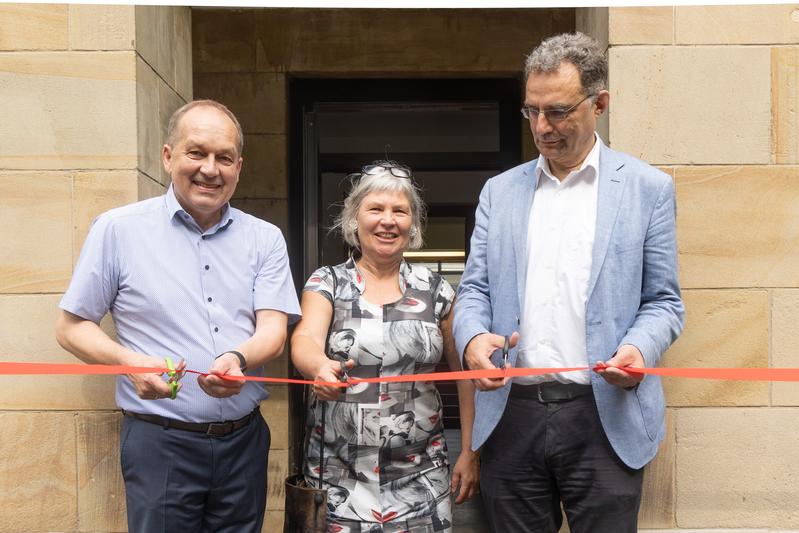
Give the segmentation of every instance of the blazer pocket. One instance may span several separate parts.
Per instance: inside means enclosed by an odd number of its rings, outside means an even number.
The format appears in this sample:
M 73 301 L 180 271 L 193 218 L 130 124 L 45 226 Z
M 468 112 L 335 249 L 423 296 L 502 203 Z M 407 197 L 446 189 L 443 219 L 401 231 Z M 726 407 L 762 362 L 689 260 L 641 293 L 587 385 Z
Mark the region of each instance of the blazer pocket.
M 662 390 L 658 383 L 653 387 L 646 387 L 643 382 L 634 392 L 641 412 L 643 425 L 649 439 L 653 441 L 657 439 L 664 419 L 665 413 L 664 403 Z

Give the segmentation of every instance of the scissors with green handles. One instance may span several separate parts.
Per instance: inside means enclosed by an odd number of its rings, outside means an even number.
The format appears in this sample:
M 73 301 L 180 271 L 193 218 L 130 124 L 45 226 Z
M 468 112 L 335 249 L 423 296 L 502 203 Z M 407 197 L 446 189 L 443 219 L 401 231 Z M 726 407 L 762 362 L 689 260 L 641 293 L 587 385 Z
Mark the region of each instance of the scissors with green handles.
M 165 361 L 168 369 L 167 375 L 169 376 L 167 383 L 170 388 L 170 399 L 175 400 L 179 389 L 178 386 L 178 381 L 180 380 L 181 376 L 177 371 L 170 357 L 165 357 Z

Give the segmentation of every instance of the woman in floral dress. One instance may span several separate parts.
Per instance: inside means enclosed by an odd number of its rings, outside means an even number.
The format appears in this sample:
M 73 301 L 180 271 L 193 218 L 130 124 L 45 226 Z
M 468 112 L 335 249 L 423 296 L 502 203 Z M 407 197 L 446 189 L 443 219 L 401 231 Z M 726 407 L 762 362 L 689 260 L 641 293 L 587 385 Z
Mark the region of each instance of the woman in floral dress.
M 402 252 L 421 247 L 424 206 L 408 168 L 386 160 L 365 167 L 356 178 L 337 225 L 354 253 L 344 264 L 317 269 L 305 285 L 302 301 L 303 317 L 292 337 L 292 361 L 307 378 L 324 381 L 339 381 L 343 371 L 354 377 L 392 376 L 432 372 L 443 354 L 452 369 L 461 369 L 451 333 L 453 289 L 445 279 L 424 267 L 405 263 Z M 347 388 L 315 386 L 307 420 L 309 440 L 303 472 L 310 483 L 317 483 L 320 472 L 328 492 L 328 531 L 346 533 L 371 532 L 451 532 L 452 524 L 450 495 L 457 490 L 456 504 L 469 498 L 478 491 L 478 456 L 469 449 L 474 412 L 472 383 L 459 380 L 458 385 L 463 441 L 466 445 L 450 475 L 442 423 L 442 402 L 432 382 L 361 384 Z M 321 440 L 321 414 L 325 412 L 324 444 Z

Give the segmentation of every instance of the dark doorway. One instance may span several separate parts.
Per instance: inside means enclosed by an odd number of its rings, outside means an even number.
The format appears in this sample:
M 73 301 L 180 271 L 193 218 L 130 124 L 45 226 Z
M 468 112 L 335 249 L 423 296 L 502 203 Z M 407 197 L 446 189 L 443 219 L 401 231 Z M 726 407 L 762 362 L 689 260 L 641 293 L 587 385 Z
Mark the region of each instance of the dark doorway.
M 347 251 L 338 235 L 329 233 L 329 229 L 348 191 L 348 174 L 375 160 L 389 158 L 410 166 L 428 204 L 428 221 L 425 231 L 425 248 L 405 254 L 408 261 L 422 263 L 443 275 L 457 288 L 467 255 L 479 194 L 486 179 L 521 163 L 521 80 L 517 78 L 478 79 L 305 79 L 290 80 L 290 167 L 289 194 L 290 246 L 295 283 L 298 289 L 318 266 L 337 264 L 347 259 Z M 439 389 L 444 405 L 444 422 L 451 453 L 460 450 L 460 424 L 455 383 L 441 383 Z M 296 429 L 301 429 L 302 397 L 293 393 L 292 404 Z M 463 516 L 468 510 L 460 507 L 458 524 L 479 523 L 479 516 Z M 458 531 L 470 531 L 459 526 Z

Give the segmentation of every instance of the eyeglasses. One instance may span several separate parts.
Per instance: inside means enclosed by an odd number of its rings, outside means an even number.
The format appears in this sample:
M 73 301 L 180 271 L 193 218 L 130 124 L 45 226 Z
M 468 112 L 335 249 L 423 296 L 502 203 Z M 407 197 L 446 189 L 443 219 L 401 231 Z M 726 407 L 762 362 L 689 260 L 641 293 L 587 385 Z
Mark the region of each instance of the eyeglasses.
M 525 119 L 533 121 L 537 121 L 540 114 L 544 115 L 548 122 L 553 123 L 557 123 L 567 118 L 581 103 L 595 95 L 594 93 L 590 93 L 574 105 L 566 109 L 557 108 L 542 110 L 529 106 L 525 106 L 521 108 L 521 112 Z
M 380 161 L 376 161 L 369 165 L 362 166 L 362 175 L 373 175 L 388 171 L 395 177 L 411 179 L 412 175 L 410 168 L 395 161 L 387 160 Z

